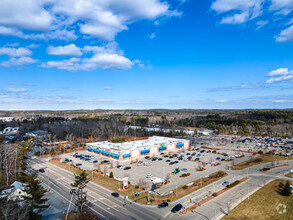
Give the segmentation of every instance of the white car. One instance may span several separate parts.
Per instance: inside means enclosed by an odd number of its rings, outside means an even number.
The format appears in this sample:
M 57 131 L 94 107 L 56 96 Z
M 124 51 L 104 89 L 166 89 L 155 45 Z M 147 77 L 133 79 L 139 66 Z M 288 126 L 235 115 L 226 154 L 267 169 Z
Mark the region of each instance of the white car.
M 139 166 L 143 165 L 143 162 L 138 162 L 137 166 Z
M 150 174 L 149 174 L 145 177 L 148 178 L 154 177 Z
M 149 162 L 145 162 L 144 165 L 147 166 L 151 166 L 153 164 Z
M 124 169 L 125 167 L 124 166 L 120 166 L 119 169 Z

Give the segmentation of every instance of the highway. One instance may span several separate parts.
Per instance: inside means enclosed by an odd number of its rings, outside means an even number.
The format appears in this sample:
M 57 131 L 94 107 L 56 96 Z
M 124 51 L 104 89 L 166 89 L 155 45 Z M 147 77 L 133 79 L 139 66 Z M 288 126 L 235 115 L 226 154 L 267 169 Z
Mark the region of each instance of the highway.
M 112 197 L 110 191 L 94 183 L 89 182 L 86 189 L 88 197 L 88 208 L 102 219 L 197 219 L 201 220 L 214 219 L 216 214 L 216 219 L 219 219 L 244 199 L 248 199 L 249 195 L 271 180 L 276 179 L 287 179 L 292 180 L 282 175 L 287 171 L 293 168 L 293 161 L 289 161 L 290 166 L 276 168 L 262 173 L 258 170 L 265 165 L 257 165 L 246 170 L 238 171 L 226 170 L 228 176 L 220 180 L 215 183 L 198 190 L 179 200 L 170 204 L 168 208 L 159 209 L 155 206 L 150 206 L 142 205 L 125 201 L 120 197 L 118 198 Z M 69 192 L 74 178 L 73 174 L 50 163 L 43 159 L 34 158 L 29 160 L 31 167 L 37 170 L 45 167 L 46 173 L 39 173 L 39 178 L 45 186 L 57 194 L 69 204 L 71 197 Z M 190 198 L 194 201 L 199 201 L 224 187 L 220 184 L 227 179 L 230 182 L 242 178 L 248 176 L 249 179 L 206 203 L 188 214 L 182 215 L 171 213 L 171 208 L 178 203 L 183 204 L 187 208 L 190 204 Z M 283 164 L 287 161 L 279 162 Z

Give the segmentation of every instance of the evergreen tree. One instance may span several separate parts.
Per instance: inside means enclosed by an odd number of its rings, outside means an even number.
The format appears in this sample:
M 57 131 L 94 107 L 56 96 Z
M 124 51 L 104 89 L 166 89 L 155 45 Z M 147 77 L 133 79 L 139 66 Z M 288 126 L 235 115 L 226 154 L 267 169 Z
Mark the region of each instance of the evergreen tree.
M 28 219 L 33 220 L 37 220 L 42 219 L 42 216 L 39 214 L 50 206 L 45 204 L 48 200 L 49 199 L 44 198 L 46 191 L 43 187 L 42 189 L 41 183 L 37 178 L 37 174 L 31 174 L 33 175 L 28 175 L 26 179 L 26 184 L 24 191 L 26 195 L 22 197 L 26 200 L 26 205 L 28 209 L 29 210 L 27 215 Z
M 85 210 L 85 206 L 87 202 L 87 196 L 85 191 L 84 193 L 84 189 L 89 181 L 87 176 L 88 176 L 85 171 L 82 171 L 79 175 L 75 175 L 75 180 L 73 184 L 71 184 L 71 186 L 76 188 L 76 192 L 77 196 L 75 205 L 79 208 L 78 209 L 79 214 L 82 214 Z
M 281 192 L 282 195 L 285 196 L 290 196 L 291 194 L 291 188 L 289 182 L 290 181 L 287 181 L 284 187 Z

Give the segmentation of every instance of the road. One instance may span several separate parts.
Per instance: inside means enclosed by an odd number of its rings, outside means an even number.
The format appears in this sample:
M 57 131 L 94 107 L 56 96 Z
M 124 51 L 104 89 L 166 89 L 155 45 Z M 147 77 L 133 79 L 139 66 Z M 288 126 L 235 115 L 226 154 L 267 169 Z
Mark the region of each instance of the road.
M 147 206 L 125 201 L 121 198 L 115 198 L 110 195 L 110 191 L 94 183 L 89 182 L 87 188 L 89 204 L 88 207 L 102 219 L 197 219 L 201 220 L 214 219 L 216 209 L 216 219 L 219 219 L 226 213 L 244 199 L 248 199 L 249 195 L 268 182 L 274 179 L 287 179 L 292 180 L 283 175 L 285 172 L 293 168 L 293 161 L 289 161 L 290 166 L 276 168 L 262 173 L 258 170 L 265 165 L 259 165 L 249 168 L 248 173 L 247 170 L 238 171 L 226 170 L 228 176 L 208 186 L 198 190 L 179 200 L 173 203 L 169 204 L 169 207 L 163 209 L 159 209 L 155 206 Z M 30 164 L 34 169 L 38 169 L 46 167 L 46 172 L 42 174 L 40 172 L 39 177 L 43 184 L 48 187 L 63 199 L 69 203 L 71 196 L 69 192 L 72 187 L 70 185 L 74 178 L 73 174 L 54 165 L 47 162 L 46 160 L 37 158 L 28 160 Z M 230 182 L 244 177 L 248 175 L 249 179 L 197 208 L 193 211 L 185 215 L 174 214 L 170 212 L 171 208 L 178 203 L 180 203 L 187 207 L 190 203 L 188 200 L 199 201 L 224 187 L 220 184 L 227 179 Z M 287 162 L 286 161 L 279 163 L 283 164 Z

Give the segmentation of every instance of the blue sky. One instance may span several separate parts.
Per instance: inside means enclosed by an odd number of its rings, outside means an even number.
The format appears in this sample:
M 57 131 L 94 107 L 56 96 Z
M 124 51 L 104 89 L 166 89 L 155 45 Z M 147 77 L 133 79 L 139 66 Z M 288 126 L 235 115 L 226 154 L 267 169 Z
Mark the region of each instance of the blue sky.
M 183 108 L 206 109 L 293 108 L 293 0 L 171 0 L 167 1 L 153 0 L 62 0 L 40 0 L 37 5 L 33 0 L 11 0 L 2 0 L 0 4 L 0 110 L 58 110 L 81 109 L 147 109 L 162 108 L 179 109 Z

